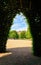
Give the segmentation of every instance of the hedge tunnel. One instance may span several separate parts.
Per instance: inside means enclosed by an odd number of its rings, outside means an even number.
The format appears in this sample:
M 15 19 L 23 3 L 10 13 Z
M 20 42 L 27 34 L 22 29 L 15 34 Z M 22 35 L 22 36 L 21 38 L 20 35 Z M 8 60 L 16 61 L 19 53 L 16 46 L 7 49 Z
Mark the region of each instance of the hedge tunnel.
M 10 28 L 11 27 L 13 18 L 15 17 L 18 12 L 18 15 L 21 11 L 23 13 L 25 17 L 29 19 L 30 29 L 31 27 L 31 32 L 33 39 L 33 52 L 34 50 L 33 54 L 37 56 L 41 56 L 41 4 L 40 0 L 34 1 L 36 0 L 0 0 L 0 52 L 5 52 L 6 50 L 6 44 L 8 37 L 8 35 Z

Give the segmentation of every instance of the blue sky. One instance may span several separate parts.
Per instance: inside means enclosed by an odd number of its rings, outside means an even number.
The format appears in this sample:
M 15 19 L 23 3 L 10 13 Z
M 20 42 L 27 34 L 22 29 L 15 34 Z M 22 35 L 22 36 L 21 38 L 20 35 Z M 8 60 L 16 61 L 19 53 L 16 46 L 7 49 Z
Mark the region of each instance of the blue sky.
M 24 17 L 22 13 L 19 14 L 17 14 L 13 20 L 13 23 L 10 30 L 14 30 L 19 31 L 27 30 L 28 26 L 27 22 L 26 24 L 27 21 L 25 17 L 25 15 Z

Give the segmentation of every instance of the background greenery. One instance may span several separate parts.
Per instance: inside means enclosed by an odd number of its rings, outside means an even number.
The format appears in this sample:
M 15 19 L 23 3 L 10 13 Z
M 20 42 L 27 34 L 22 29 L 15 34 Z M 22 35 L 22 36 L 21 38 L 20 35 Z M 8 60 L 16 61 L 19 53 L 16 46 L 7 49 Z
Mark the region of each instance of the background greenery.
M 31 39 L 32 37 L 31 32 L 30 34 L 30 29 L 29 27 L 27 31 L 20 31 L 20 35 L 19 32 L 12 30 L 14 31 L 9 31 L 8 38 L 11 39 Z
M 18 39 L 19 37 L 18 33 L 15 31 L 10 31 L 8 36 L 9 36 L 10 39 Z

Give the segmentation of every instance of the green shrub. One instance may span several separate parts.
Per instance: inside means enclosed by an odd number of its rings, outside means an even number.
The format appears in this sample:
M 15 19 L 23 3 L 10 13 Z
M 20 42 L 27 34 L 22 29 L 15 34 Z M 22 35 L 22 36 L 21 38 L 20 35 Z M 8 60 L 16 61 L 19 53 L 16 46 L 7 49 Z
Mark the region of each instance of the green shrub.
M 25 31 L 22 31 L 19 36 L 20 39 L 25 39 L 26 38 L 25 33 Z
M 31 39 L 32 37 L 31 32 L 30 34 L 30 29 L 28 27 L 28 29 L 25 35 L 26 35 L 26 39 Z
M 18 39 L 19 37 L 18 33 L 15 31 L 10 31 L 9 34 L 9 38 Z

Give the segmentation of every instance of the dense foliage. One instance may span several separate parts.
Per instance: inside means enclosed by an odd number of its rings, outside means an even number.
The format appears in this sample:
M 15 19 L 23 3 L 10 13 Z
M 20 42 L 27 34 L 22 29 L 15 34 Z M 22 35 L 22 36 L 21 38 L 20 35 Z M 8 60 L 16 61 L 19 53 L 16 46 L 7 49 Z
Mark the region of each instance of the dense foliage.
M 19 37 L 18 33 L 15 31 L 10 31 L 9 34 L 9 38 L 12 39 L 18 39 Z
M 24 15 L 28 18 L 29 18 L 30 21 L 29 22 L 31 28 L 31 32 L 33 39 L 33 45 L 34 55 L 39 56 L 41 56 L 41 0 L 36 0 L 38 1 L 34 0 L 0 0 L 0 52 L 5 52 L 6 50 L 6 42 L 8 38 L 8 32 L 9 34 L 10 27 L 12 23 L 12 19 L 14 18 L 16 14 L 20 12 L 24 13 Z
M 21 31 L 20 35 L 19 36 L 20 39 L 25 39 L 26 38 L 25 31 Z
M 32 37 L 30 30 L 30 29 L 29 27 L 25 34 L 26 35 L 26 39 L 31 39 Z
M 19 35 L 17 31 L 10 31 L 9 33 L 9 37 L 7 38 L 14 39 L 31 39 L 32 37 L 30 31 L 29 27 L 27 31 L 20 31 L 20 33 Z

